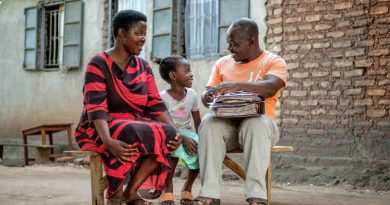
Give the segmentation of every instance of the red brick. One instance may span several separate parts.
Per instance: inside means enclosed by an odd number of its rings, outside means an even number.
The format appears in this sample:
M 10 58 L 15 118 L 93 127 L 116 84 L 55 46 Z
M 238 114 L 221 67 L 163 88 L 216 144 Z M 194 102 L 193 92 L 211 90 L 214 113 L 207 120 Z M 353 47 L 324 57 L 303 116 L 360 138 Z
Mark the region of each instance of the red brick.
M 312 30 L 312 24 L 299 24 L 298 27 L 299 30 L 302 31 Z
M 359 60 L 355 61 L 355 67 L 359 68 L 362 67 L 370 67 L 373 63 L 372 59 L 365 59 L 363 60 Z
M 351 60 L 336 60 L 335 62 L 335 66 L 338 67 L 349 67 L 353 65 L 353 61 Z
M 343 16 L 339 13 L 335 14 L 327 14 L 324 16 L 324 20 L 329 20 L 338 19 L 342 17 Z
M 343 3 L 338 3 L 334 4 L 334 9 L 337 10 L 347 9 L 352 8 L 353 4 L 352 2 L 341 2 Z
M 355 70 L 348 71 L 344 71 L 344 77 L 351 77 L 362 76 L 363 74 L 363 69 L 353 69 Z
M 332 46 L 335 48 L 341 48 L 350 47 L 352 45 L 351 41 L 335 41 L 337 42 L 332 42 Z
M 373 86 L 375 84 L 375 80 L 356 80 L 358 81 L 353 81 L 353 85 L 354 87 L 369 86 Z
M 315 82 L 311 80 L 307 80 L 303 81 L 303 87 L 311 87 L 316 84 L 315 83 Z
M 365 49 L 363 48 L 356 49 L 356 48 L 352 50 L 348 50 L 345 52 L 345 56 L 348 57 L 356 56 L 360 56 L 365 54 Z
M 289 41 L 293 41 L 304 40 L 304 35 L 303 34 L 299 35 L 290 35 L 290 33 L 287 37 L 288 42 Z
M 304 100 L 300 101 L 300 105 L 303 106 L 317 106 L 318 104 L 318 100 L 314 99 L 312 100 Z
M 329 29 L 333 27 L 332 25 L 328 24 L 317 24 L 314 26 L 314 30 L 316 31 L 320 31 Z
M 323 39 L 324 37 L 324 35 L 322 34 L 307 34 L 307 37 L 309 40 L 314 39 Z
M 327 95 L 327 91 L 325 90 L 312 90 L 311 92 L 310 90 L 310 95 L 313 96 L 326 96 Z
M 281 102 L 289 106 L 295 106 L 299 105 L 299 101 L 295 100 L 289 100 L 291 99 L 287 100 L 283 100 L 283 102 Z
M 386 80 L 382 80 L 378 82 L 378 84 L 379 86 L 390 85 L 390 79 L 384 79 Z
M 282 18 L 278 17 L 280 18 L 269 19 L 268 18 L 267 23 L 272 25 L 273 24 L 277 24 L 282 23 Z
M 286 23 L 290 23 L 301 22 L 302 20 L 302 18 L 300 17 L 292 17 L 290 18 L 286 18 L 285 21 Z
M 311 113 L 313 115 L 319 115 L 327 113 L 326 110 L 325 110 L 322 108 L 319 108 L 311 110 L 310 114 Z
M 292 74 L 292 78 L 303 79 L 308 78 L 309 76 L 309 72 L 295 72 Z
M 344 95 L 357 95 L 362 93 L 362 89 L 360 88 L 355 88 L 351 89 L 348 89 L 344 91 Z
M 306 22 L 316 22 L 321 20 L 321 14 L 315 14 L 313 15 L 309 15 L 305 17 Z
M 328 106 L 336 106 L 337 104 L 337 100 L 332 100 L 322 99 L 324 100 L 320 100 L 319 103 L 319 104 L 325 106 L 323 105 Z
M 384 109 L 371 109 L 367 111 L 367 116 L 370 117 L 384 117 L 386 114 L 386 110 Z
M 319 67 L 319 66 L 318 62 L 308 62 L 303 64 L 305 65 L 302 67 L 307 68 L 315 68 Z
M 287 69 L 291 70 L 299 68 L 300 63 L 298 62 L 290 62 L 288 63 L 287 64 Z
M 369 106 L 373 104 L 373 103 L 372 99 L 363 99 L 359 100 L 355 100 L 354 102 L 354 106 Z
M 302 97 L 307 95 L 307 91 L 301 90 L 292 90 L 290 94 L 291 96 L 296 97 Z
M 357 28 L 349 30 L 348 29 L 345 33 L 346 36 L 351 36 L 362 35 L 367 34 L 367 28 L 365 27 L 360 27 L 362 28 Z
M 301 44 L 300 47 L 301 50 L 310 50 L 311 48 L 311 44 L 307 43 L 305 44 Z
M 351 84 L 351 80 L 338 80 L 334 82 L 334 86 L 350 86 Z
M 376 15 L 388 13 L 389 9 L 388 6 L 378 6 L 370 9 L 370 14 L 372 15 Z
M 313 77 L 323 77 L 328 75 L 330 73 L 327 71 L 313 71 L 312 74 Z
M 390 99 L 380 99 L 379 102 L 380 105 L 390 105 Z
M 313 48 L 327 48 L 331 45 L 330 44 L 329 42 L 324 42 L 326 43 L 313 43 Z
M 388 55 L 390 52 L 388 48 L 385 48 L 381 49 L 370 49 L 368 53 L 369 56 L 375 56 Z
M 309 111 L 301 110 L 292 110 L 291 113 L 292 115 L 305 116 L 309 115 Z
M 372 96 L 384 96 L 386 92 L 386 90 L 382 89 L 369 89 L 371 90 L 367 90 L 367 95 Z

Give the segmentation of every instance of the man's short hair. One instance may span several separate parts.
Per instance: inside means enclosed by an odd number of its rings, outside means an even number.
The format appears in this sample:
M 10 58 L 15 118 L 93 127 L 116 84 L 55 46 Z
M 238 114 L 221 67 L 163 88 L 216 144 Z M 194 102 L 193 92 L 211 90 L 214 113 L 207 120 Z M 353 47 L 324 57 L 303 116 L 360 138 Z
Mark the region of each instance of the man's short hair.
M 238 20 L 231 25 L 232 28 L 239 27 L 237 28 L 242 29 L 243 33 L 244 33 L 249 37 L 253 37 L 256 39 L 257 39 L 259 34 L 258 27 L 255 21 L 252 20 L 248 18 L 242 18 Z

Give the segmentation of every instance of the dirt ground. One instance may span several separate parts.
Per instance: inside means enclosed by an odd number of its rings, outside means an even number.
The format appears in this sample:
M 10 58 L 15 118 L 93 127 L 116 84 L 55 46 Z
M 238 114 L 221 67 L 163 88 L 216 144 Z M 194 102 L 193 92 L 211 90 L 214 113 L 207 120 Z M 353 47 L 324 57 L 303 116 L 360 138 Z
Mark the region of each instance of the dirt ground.
M 73 165 L 53 165 L 37 165 L 26 167 L 9 167 L 0 165 L 0 204 L 25 205 L 61 205 L 83 205 L 91 204 L 90 199 L 90 192 L 89 169 Z M 383 192 L 375 193 L 369 190 L 360 190 L 344 188 L 331 188 L 312 186 L 298 186 L 274 185 L 272 191 L 272 205 L 353 205 L 357 204 L 386 205 L 390 204 L 390 192 Z M 234 181 L 224 181 L 223 188 L 222 204 L 231 205 L 242 205 L 246 204 L 244 200 L 243 187 L 243 181 L 238 180 Z M 177 200 L 178 198 L 180 189 L 184 182 L 182 178 L 175 178 L 175 194 Z M 197 194 L 199 189 L 199 179 L 194 184 L 194 194 Z M 157 201 L 153 204 L 158 204 Z

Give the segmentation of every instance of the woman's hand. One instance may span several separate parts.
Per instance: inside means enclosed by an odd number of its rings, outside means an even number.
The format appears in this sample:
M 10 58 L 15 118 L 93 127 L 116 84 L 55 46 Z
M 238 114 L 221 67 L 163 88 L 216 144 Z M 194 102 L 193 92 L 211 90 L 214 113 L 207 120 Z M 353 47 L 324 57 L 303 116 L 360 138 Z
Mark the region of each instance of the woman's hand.
M 120 163 L 124 164 L 127 162 L 136 162 L 133 160 L 129 159 L 129 156 L 137 156 L 139 155 L 139 151 L 137 147 L 133 147 L 133 146 L 126 143 L 122 141 L 113 139 L 106 143 L 107 148 L 110 150 L 110 151 L 117 159 Z
M 185 136 L 181 137 L 183 138 L 182 142 L 184 147 L 188 154 L 192 155 L 197 153 L 197 147 L 198 143 L 193 139 Z
M 169 150 L 170 154 L 173 154 L 182 142 L 182 138 L 183 139 L 181 135 L 179 134 L 177 134 L 175 138 L 174 139 L 174 140 L 169 141 L 167 145 L 167 147 Z

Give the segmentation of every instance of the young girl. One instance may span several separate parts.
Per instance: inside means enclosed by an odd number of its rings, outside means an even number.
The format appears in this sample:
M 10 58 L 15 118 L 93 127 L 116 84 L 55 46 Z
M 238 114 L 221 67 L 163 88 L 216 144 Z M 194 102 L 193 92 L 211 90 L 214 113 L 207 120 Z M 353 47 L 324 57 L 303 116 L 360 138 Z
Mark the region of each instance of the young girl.
M 179 158 L 183 160 L 186 165 L 189 169 L 188 175 L 185 183 L 182 189 L 180 203 L 185 205 L 187 204 L 191 204 L 192 198 L 192 185 L 199 172 L 199 165 L 197 151 L 197 146 L 199 138 L 197 134 L 196 135 L 200 122 L 200 115 L 197 100 L 197 94 L 192 88 L 191 90 L 193 78 L 189 63 L 182 56 L 172 56 L 162 59 L 156 58 L 154 61 L 160 65 L 159 70 L 162 79 L 170 84 L 170 88 L 161 92 L 160 95 L 165 103 L 179 133 L 183 136 L 182 144 L 171 157 L 172 163 L 172 172 L 168 173 L 164 194 L 160 198 L 160 205 L 173 205 L 175 204 L 173 196 L 173 185 L 172 181 L 175 169 L 178 162 Z M 192 131 L 191 116 L 194 122 L 196 133 Z

